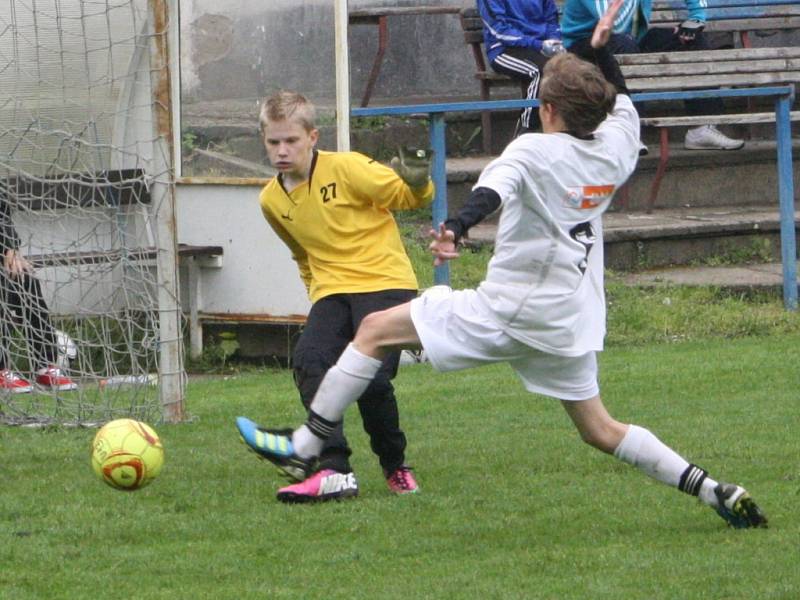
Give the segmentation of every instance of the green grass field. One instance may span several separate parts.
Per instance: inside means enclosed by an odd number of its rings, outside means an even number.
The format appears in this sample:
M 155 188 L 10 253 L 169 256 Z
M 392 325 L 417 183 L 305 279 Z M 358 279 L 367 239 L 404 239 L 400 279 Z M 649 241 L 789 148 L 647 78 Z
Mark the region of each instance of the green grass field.
M 580 443 L 558 403 L 526 393 L 506 365 L 440 376 L 424 364 L 404 367 L 396 380 L 403 424 L 409 438 L 408 461 L 415 466 L 422 492 L 412 497 L 390 496 L 353 408 L 347 418 L 362 495 L 357 500 L 309 506 L 284 506 L 273 498 L 282 481 L 270 465 L 257 460 L 238 440 L 233 420 L 240 413 L 272 425 L 298 425 L 302 414 L 288 371 L 256 371 L 225 378 L 196 378 L 189 383 L 187 406 L 194 418 L 191 423 L 157 426 L 168 453 L 162 475 L 149 487 L 133 493 L 114 491 L 95 478 L 89 464 L 89 447 L 95 430 L 0 427 L 0 593 L 2 600 L 51 598 L 190 599 L 400 598 L 753 599 L 800 597 L 798 498 L 798 372 L 800 335 L 699 340 L 674 344 L 614 345 L 601 355 L 601 380 L 607 405 L 618 418 L 644 425 L 714 476 L 746 485 L 771 518 L 769 530 L 731 530 L 716 514 L 699 503 Z

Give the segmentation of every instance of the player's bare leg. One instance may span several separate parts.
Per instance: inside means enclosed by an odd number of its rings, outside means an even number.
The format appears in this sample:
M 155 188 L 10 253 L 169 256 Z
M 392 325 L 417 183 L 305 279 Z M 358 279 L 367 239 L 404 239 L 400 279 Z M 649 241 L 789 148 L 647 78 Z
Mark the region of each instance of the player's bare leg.
M 416 350 L 421 348 L 420 340 L 411 318 L 410 302 L 370 314 L 363 319 L 354 339 L 353 344 L 358 351 L 373 358 L 383 359 L 386 353 L 392 349 L 399 348 Z
M 594 447 L 636 467 L 649 476 L 691 495 L 698 496 L 701 501 L 710 506 L 730 525 L 737 528 L 767 527 L 767 519 L 743 487 L 732 484 L 720 483 L 710 478 L 705 470 L 687 461 L 662 442 L 648 430 L 636 425 L 627 425 L 613 419 L 606 410 L 599 395 L 586 401 L 562 401 L 563 406 L 575 425 L 584 441 Z

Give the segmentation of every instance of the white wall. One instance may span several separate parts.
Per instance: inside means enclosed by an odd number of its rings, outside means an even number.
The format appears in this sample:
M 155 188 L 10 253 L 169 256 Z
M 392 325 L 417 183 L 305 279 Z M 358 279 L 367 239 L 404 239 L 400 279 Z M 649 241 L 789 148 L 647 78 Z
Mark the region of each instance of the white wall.
M 220 313 L 238 313 L 275 316 L 306 315 L 310 306 L 305 289 L 300 280 L 296 265 L 282 241 L 274 234 L 261 214 L 258 202 L 261 185 L 234 185 L 178 184 L 176 194 L 178 237 L 180 243 L 196 245 L 218 245 L 223 247 L 222 267 L 218 268 L 201 268 L 201 312 Z

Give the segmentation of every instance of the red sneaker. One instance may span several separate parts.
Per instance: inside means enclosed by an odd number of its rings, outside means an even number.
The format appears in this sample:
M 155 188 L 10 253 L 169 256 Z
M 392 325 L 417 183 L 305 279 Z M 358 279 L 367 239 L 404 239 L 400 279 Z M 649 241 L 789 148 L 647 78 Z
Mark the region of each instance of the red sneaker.
M 0 390 L 9 393 L 30 393 L 33 389 L 31 384 L 17 373 L 8 369 L 0 370 Z
M 56 366 L 51 366 L 37 370 L 36 383 L 44 387 L 60 391 L 65 391 L 76 390 L 78 386 L 73 380 L 68 377 Z
M 418 485 L 413 475 L 411 467 L 405 465 L 401 465 L 393 473 L 385 473 L 388 487 L 393 492 L 398 495 L 416 493 L 418 490 Z

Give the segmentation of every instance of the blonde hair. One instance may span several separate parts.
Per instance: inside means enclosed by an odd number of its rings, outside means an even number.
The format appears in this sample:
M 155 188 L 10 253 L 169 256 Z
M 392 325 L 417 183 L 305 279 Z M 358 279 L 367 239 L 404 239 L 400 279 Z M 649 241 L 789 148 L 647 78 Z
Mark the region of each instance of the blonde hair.
M 546 63 L 539 97 L 540 101 L 553 105 L 564 122 L 568 131 L 579 136 L 591 134 L 602 122 L 613 109 L 617 93 L 615 87 L 606 80 L 597 66 L 585 61 L 570 53 L 564 53 L 554 57 Z
M 260 111 L 259 120 L 260 127 L 263 132 L 268 121 L 280 121 L 293 119 L 299 123 L 305 130 L 309 132 L 315 129 L 316 110 L 314 106 L 306 97 L 299 93 L 287 90 L 282 90 L 263 100 Z

